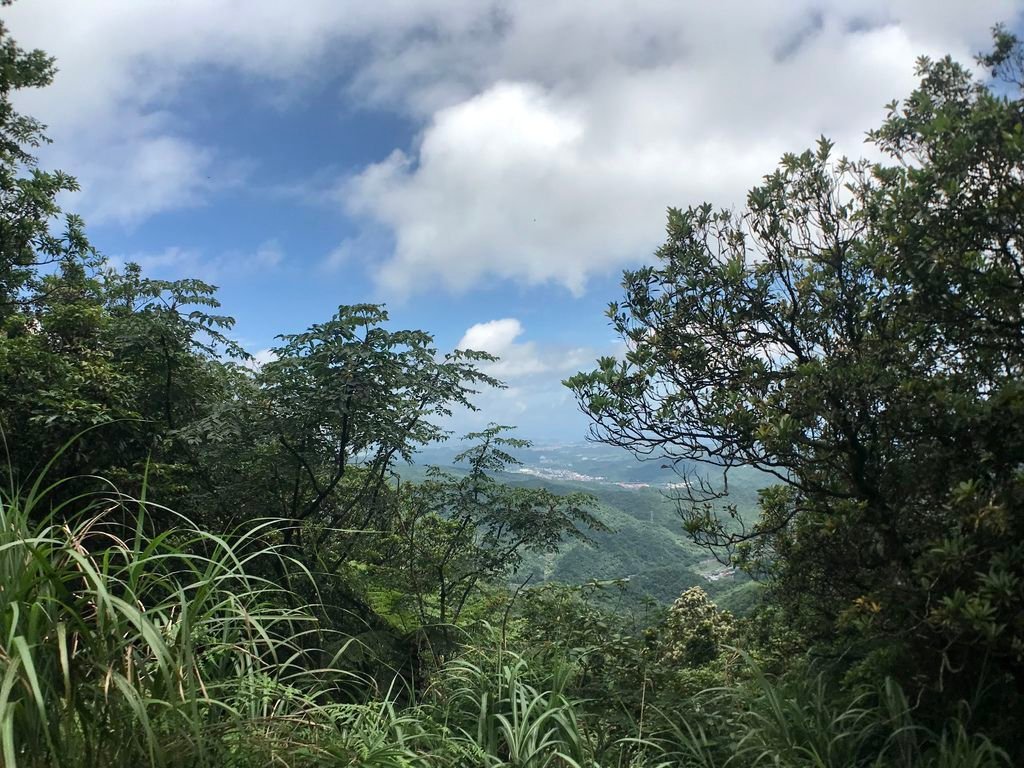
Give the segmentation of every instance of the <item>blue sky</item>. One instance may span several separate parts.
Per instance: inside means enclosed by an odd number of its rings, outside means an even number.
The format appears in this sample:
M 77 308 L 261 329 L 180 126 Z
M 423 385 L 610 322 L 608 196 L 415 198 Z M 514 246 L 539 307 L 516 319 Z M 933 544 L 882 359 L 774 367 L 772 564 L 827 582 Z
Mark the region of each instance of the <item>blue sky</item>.
M 661 238 L 665 208 L 706 201 L 734 207 L 783 152 L 803 149 L 824 132 L 849 154 L 864 154 L 863 133 L 880 121 L 885 103 L 910 92 L 916 55 L 951 53 L 965 62 L 985 46 L 992 23 L 1018 21 L 1023 3 L 1009 0 L 971 2 L 686 2 L 682 0 L 495 2 L 482 0 L 295 0 L 22 0 L 3 12 L 16 39 L 56 55 L 61 72 L 51 90 L 25 96 L 21 107 L 49 124 L 54 144 L 43 151 L 43 164 L 77 174 L 83 190 L 66 203 L 85 216 L 93 243 L 114 261 L 136 260 L 158 277 L 198 276 L 218 285 L 225 311 L 237 318 L 236 336 L 254 353 L 272 346 L 274 334 L 297 331 L 332 314 L 340 303 L 387 302 L 395 326 L 429 329 L 444 351 L 470 341 L 504 358 L 494 370 L 510 389 L 481 397 L 479 416 L 461 415 L 453 427 L 464 430 L 489 420 L 519 424 L 523 435 L 542 441 L 582 439 L 587 424 L 558 381 L 616 347 L 602 310 L 617 295 L 620 270 L 648 261 Z

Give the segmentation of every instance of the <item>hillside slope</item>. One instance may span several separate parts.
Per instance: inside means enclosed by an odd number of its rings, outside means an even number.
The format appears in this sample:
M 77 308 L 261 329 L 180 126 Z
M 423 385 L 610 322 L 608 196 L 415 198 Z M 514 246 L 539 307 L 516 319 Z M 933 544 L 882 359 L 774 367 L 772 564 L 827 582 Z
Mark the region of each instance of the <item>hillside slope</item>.
M 607 589 L 606 601 L 623 610 L 633 610 L 649 601 L 667 605 L 688 587 L 701 586 L 724 607 L 743 612 L 751 607 L 758 589 L 747 577 L 719 563 L 708 550 L 693 543 L 683 530 L 678 512 L 680 475 L 653 462 L 638 462 L 627 453 L 606 447 L 587 444 L 534 448 L 517 451 L 517 458 L 524 463 L 517 471 L 500 474 L 501 482 L 532 487 L 543 486 L 557 493 L 586 492 L 598 500 L 597 516 L 610 530 L 590 534 L 590 542 L 568 541 L 555 555 L 528 555 L 513 580 L 578 585 L 596 581 L 616 581 L 618 589 Z M 731 473 L 729 503 L 735 504 L 742 518 L 749 521 L 756 516 L 757 490 L 769 483 L 764 476 L 748 470 Z M 412 480 L 422 477 L 428 463 L 458 472 L 451 465 L 457 446 L 420 456 L 420 464 L 405 468 L 403 475 Z

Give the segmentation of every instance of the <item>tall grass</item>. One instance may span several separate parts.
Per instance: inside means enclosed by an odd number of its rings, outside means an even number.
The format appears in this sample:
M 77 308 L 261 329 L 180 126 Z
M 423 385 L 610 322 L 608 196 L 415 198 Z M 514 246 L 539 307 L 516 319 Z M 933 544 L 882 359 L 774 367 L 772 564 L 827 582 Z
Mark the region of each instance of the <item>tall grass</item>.
M 546 681 L 548 687 L 540 688 L 531 678 L 526 660 L 511 652 L 495 650 L 494 653 L 478 653 L 449 662 L 440 672 L 433 691 L 436 703 L 435 717 L 443 723 L 451 736 L 483 768 L 545 768 L 594 766 L 589 743 L 578 717 L 579 703 L 568 697 L 565 691 L 569 676 L 563 674 L 549 675 Z
M 692 703 L 690 708 L 703 714 L 691 722 L 676 716 L 662 716 L 658 736 L 645 742 L 646 748 L 654 747 L 667 765 L 707 768 L 890 768 L 1010 768 L 1008 755 L 981 734 L 969 734 L 961 722 L 953 721 L 937 731 L 916 723 L 913 708 L 897 684 L 889 680 L 877 689 L 851 695 L 831 686 L 824 674 L 794 673 L 781 678 L 769 678 L 748 658 L 750 677 L 745 682 L 703 692 Z
M 183 520 L 178 528 L 153 535 L 145 534 L 148 504 L 108 491 L 64 498 L 70 485 L 62 480 L 44 488 L 39 480 L 24 493 L 0 492 L 0 754 L 6 768 L 37 766 L 173 766 L 222 764 L 233 759 L 244 741 L 248 750 L 261 747 L 276 760 L 284 732 L 321 730 L 325 700 L 321 691 L 305 685 L 313 666 L 306 636 L 317 629 L 308 611 L 290 607 L 280 588 L 253 573 L 256 558 L 283 558 L 285 554 L 266 544 L 269 522 L 228 540 L 197 529 Z

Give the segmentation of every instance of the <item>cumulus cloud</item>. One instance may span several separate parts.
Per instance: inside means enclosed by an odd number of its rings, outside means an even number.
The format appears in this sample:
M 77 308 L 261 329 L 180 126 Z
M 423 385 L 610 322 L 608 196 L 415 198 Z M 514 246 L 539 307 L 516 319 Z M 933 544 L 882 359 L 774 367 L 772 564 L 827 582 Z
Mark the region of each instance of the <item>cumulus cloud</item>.
M 30 0 L 4 10 L 12 32 L 25 45 L 41 45 L 59 58 L 62 70 L 53 89 L 26 96 L 24 107 L 46 121 L 82 182 L 85 212 L 130 225 L 162 210 L 201 203 L 218 190 L 216 179 L 232 161 L 231 147 L 205 145 L 190 132 L 187 101 L 191 80 L 207 71 L 235 73 L 254 95 L 279 108 L 302 98 L 306 84 L 319 78 L 347 83 L 341 96 L 350 105 L 397 111 L 420 125 L 418 141 L 366 166 L 342 186 L 347 213 L 388 234 L 393 247 L 372 268 L 384 290 L 397 295 L 437 287 L 462 292 L 482 282 L 512 279 L 526 284 L 553 283 L 579 294 L 590 277 L 647 257 L 659 241 L 665 207 L 707 200 L 723 205 L 740 205 L 744 191 L 786 151 L 804 149 L 822 132 L 834 137 L 845 152 L 859 154 L 864 131 L 878 123 L 883 104 L 910 91 L 916 55 L 951 53 L 964 62 L 986 45 L 989 25 L 1018 15 L 1021 0 L 936 3 L 932 0 L 787 0 L 745 1 L 611 0 L 597 5 L 581 0 L 381 0 L 371 3 L 316 0 L 285 5 L 276 0 L 153 0 L 149 2 Z
M 391 240 L 389 235 L 378 227 L 364 227 L 359 233 L 342 241 L 327 253 L 319 262 L 318 269 L 321 273 L 329 274 L 358 269 L 367 261 L 391 251 Z
M 59 71 L 52 87 L 17 94 L 20 108 L 46 122 L 55 145 L 41 150 L 47 163 L 76 173 L 83 190 L 72 203 L 93 221 L 109 221 L 131 226 L 156 213 L 200 204 L 216 191 L 243 178 L 247 167 L 225 146 L 210 146 L 192 136 L 190 118 L 202 106 L 189 102 L 189 90 L 210 71 L 234 72 L 270 105 L 285 103 L 316 75 L 337 76 L 337 72 L 313 66 L 322 60 L 332 41 L 361 39 L 384 27 L 385 4 L 340 3 L 324 0 L 287 4 L 269 0 L 229 0 L 213 3 L 202 0 L 147 0 L 144 4 L 114 0 L 30 0 L 3 9 L 5 22 L 22 47 L 40 47 L 57 58 Z M 400 7 L 397 18 L 412 18 Z
M 568 390 L 560 385 L 561 378 L 590 365 L 597 354 L 609 351 L 522 340 L 526 329 L 517 318 L 501 318 L 471 325 L 458 342 L 457 348 L 488 352 L 500 358 L 497 362 L 482 365 L 481 370 L 508 384 L 506 388 L 483 391 L 473 399 L 478 411 L 459 411 L 452 420 L 452 429 L 458 433 L 480 430 L 489 422 L 515 425 L 525 434 L 538 438 L 584 434 L 586 424 Z
M 590 195 L 577 194 L 555 207 L 549 197 L 553 186 L 570 184 L 582 171 L 584 123 L 568 106 L 559 104 L 531 84 L 499 83 L 478 96 L 438 113 L 425 134 L 416 163 L 400 151 L 354 178 L 349 189 L 350 210 L 374 218 L 395 231 L 395 252 L 379 275 L 384 286 L 405 294 L 425 276 L 437 276 L 449 288 L 465 290 L 487 276 L 524 278 L 536 283 L 555 277 L 580 292 L 578 259 L 572 251 L 552 259 L 567 238 L 591 251 L 602 243 L 588 235 L 585 219 Z
M 506 382 L 521 382 L 525 379 L 541 376 L 548 384 L 552 375 L 574 370 L 592 359 L 593 351 L 583 347 L 566 348 L 557 345 L 547 344 L 542 346 L 533 341 L 516 341 L 525 333 L 521 322 L 515 318 L 503 318 L 475 324 L 468 328 L 456 346 L 461 349 L 487 352 L 499 358 L 496 362 L 482 365 L 481 369 L 490 375 Z M 519 392 L 513 389 L 505 393 L 506 400 L 510 392 Z
M 468 349 L 488 352 L 495 355 L 500 355 L 508 350 L 512 345 L 515 339 L 521 335 L 523 330 L 520 321 L 514 318 L 505 318 L 476 324 L 468 328 L 457 345 L 458 349 Z
M 662 239 L 665 207 L 709 202 L 730 207 L 742 204 L 745 190 L 772 169 L 783 152 L 806 149 L 822 133 L 834 138 L 844 153 L 862 154 L 864 132 L 879 122 L 884 103 L 908 93 L 914 85 L 913 65 L 916 55 L 951 52 L 969 61 L 974 47 L 983 45 L 988 23 L 1015 12 L 1012 2 L 996 2 L 931 13 L 931 3 L 878 4 L 714 3 L 680 10 L 677 4 L 643 3 L 639 9 L 611 2 L 592 14 L 564 1 L 529 12 L 515 4 L 499 29 L 489 62 L 474 60 L 479 74 L 437 76 L 471 93 L 431 112 L 413 153 L 397 152 L 351 179 L 347 192 L 349 211 L 393 230 L 395 250 L 376 275 L 387 291 L 402 295 L 439 286 L 461 293 L 482 282 L 512 279 L 528 284 L 556 283 L 579 295 L 590 277 L 647 258 Z M 407 54 L 417 65 L 379 65 L 374 72 L 381 92 L 392 93 L 407 72 L 434 72 L 430 51 L 415 49 Z M 424 108 L 421 96 L 412 96 L 410 109 Z
M 52 160 L 62 167 L 75 168 L 80 177 L 88 180 L 81 192 L 73 195 L 71 205 L 93 223 L 115 223 L 132 226 L 152 215 L 168 210 L 195 207 L 203 204 L 217 190 L 235 185 L 243 178 L 242 166 L 236 163 L 215 163 L 215 152 L 185 140 L 165 135 L 135 137 L 124 141 L 116 155 L 110 155 L 102 148 L 87 154 L 85 158 L 70 157 L 63 149 Z

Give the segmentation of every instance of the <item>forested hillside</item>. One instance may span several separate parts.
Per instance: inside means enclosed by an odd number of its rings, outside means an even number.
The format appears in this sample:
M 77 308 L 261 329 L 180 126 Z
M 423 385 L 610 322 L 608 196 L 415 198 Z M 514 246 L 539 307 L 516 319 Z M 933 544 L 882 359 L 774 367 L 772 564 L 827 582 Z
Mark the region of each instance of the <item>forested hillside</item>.
M 647 265 L 627 272 L 607 316 L 624 350 L 565 381 L 602 448 L 533 447 L 506 425 L 451 436 L 449 417 L 501 385 L 488 352 L 440 348 L 429 330 L 402 328 L 376 303 L 345 305 L 305 330 L 283 323 L 273 352 L 259 363 L 232 334 L 234 323 L 213 285 L 194 278 L 155 279 L 135 264 L 114 265 L 90 245 L 86 223 L 60 206 L 78 186 L 73 176 L 37 164 L 46 127 L 17 109 L 18 94 L 50 85 L 56 65 L 44 52 L 23 50 L 0 26 L 0 741 L 3 766 L 514 766 L 518 768 L 702 766 L 1007 766 L 1024 764 L 1024 96 L 1024 46 L 999 26 L 978 73 L 949 59 L 919 61 L 919 89 L 891 107 L 869 139 L 878 162 L 836 157 L 828 140 L 769 169 L 739 212 L 701 204 L 669 211 L 666 241 Z
M 695 543 L 682 528 L 680 514 L 686 507 L 682 473 L 669 471 L 663 464 L 638 462 L 623 449 L 600 450 L 589 444 L 524 448 L 514 452 L 519 463 L 497 477 L 503 484 L 545 488 L 560 494 L 585 493 L 595 498 L 594 515 L 607 529 L 592 531 L 585 539 L 566 541 L 556 552 L 527 553 L 517 571 L 511 575 L 511 585 L 547 582 L 588 587 L 595 591 L 595 600 L 617 614 L 650 613 L 656 604 L 670 605 L 684 590 L 696 586 L 706 591 L 722 609 L 744 615 L 752 606 L 760 585 L 752 583 L 743 571 L 717 559 L 712 551 Z M 729 499 L 738 509 L 741 523 L 752 524 L 756 521 L 758 491 L 771 483 L 771 478 L 755 471 L 741 470 L 731 476 Z M 455 474 L 460 469 L 450 463 L 459 450 L 454 446 L 423 451 L 415 460 L 432 462 L 399 467 L 402 477 L 423 478 L 429 466 L 441 466 Z M 691 482 L 696 482 L 697 468 L 691 468 Z

